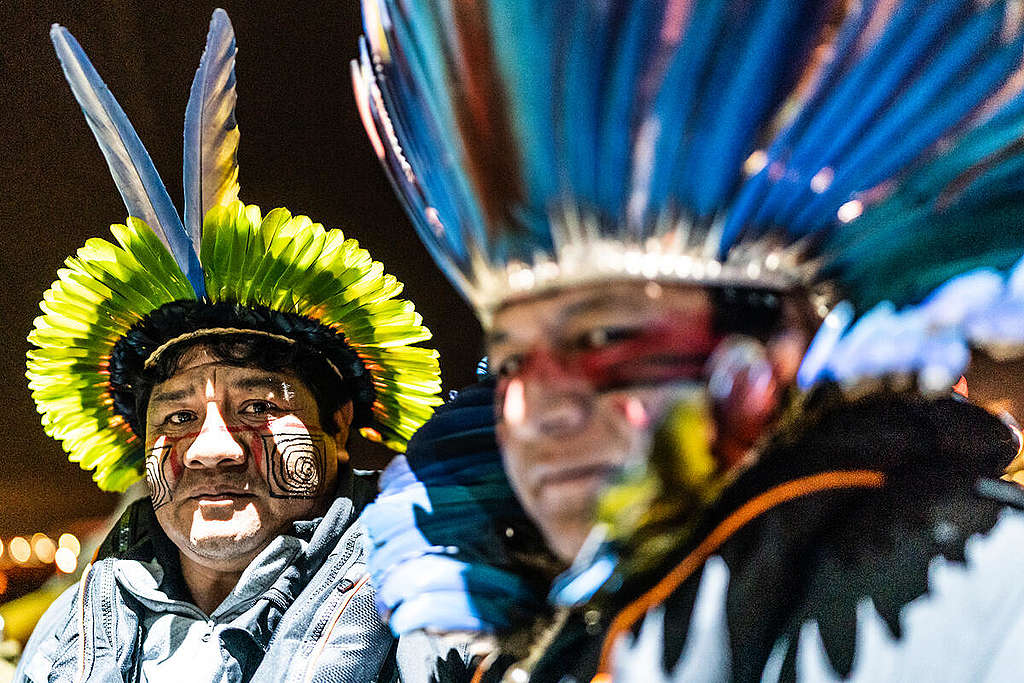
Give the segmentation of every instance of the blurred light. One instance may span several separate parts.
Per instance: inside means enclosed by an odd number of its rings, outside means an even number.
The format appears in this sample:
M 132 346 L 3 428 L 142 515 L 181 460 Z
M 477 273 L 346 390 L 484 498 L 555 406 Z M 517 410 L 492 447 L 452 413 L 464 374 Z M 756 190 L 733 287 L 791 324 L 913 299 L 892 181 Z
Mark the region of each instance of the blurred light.
M 6 573 L 0 571 L 0 594 L 5 593 L 8 587 L 8 579 Z M 2 616 L 0 619 L 0 634 L 2 634 L 4 623 Z
M 75 571 L 77 564 L 77 558 L 70 548 L 62 547 L 56 550 L 54 558 L 57 567 L 59 571 L 70 574 Z
M 24 537 L 16 536 L 9 541 L 8 548 L 12 559 L 18 564 L 27 562 L 31 555 L 31 548 L 29 543 Z
M 826 166 L 819 170 L 810 180 L 810 187 L 812 191 L 819 194 L 827 190 L 831 184 L 834 177 L 834 172 L 832 168 Z
M 1 539 L 0 542 L 0 557 L 2 557 L 4 553 L 4 545 Z
M 844 223 L 850 222 L 860 216 L 863 212 L 864 208 L 862 203 L 858 200 L 850 200 L 839 207 L 837 214 L 838 220 Z
M 755 175 L 763 169 L 767 162 L 767 153 L 763 150 L 756 150 L 744 161 L 743 170 L 746 175 L 751 176 Z
M 44 563 L 48 564 L 53 562 L 56 550 L 56 546 L 52 539 L 44 535 L 39 538 L 33 538 L 33 547 L 34 553 L 38 559 Z
M 76 557 L 80 555 L 81 547 L 79 540 L 73 534 L 65 533 L 59 537 L 58 546 L 61 548 L 68 548 Z
M 523 383 L 519 378 L 515 378 L 508 383 L 503 403 L 501 415 L 504 422 L 508 424 L 517 426 L 522 425 L 525 421 L 526 414 L 525 397 L 525 391 Z
M 360 428 L 360 434 L 369 440 L 375 442 L 381 442 L 383 437 L 381 435 L 377 430 L 368 427 Z

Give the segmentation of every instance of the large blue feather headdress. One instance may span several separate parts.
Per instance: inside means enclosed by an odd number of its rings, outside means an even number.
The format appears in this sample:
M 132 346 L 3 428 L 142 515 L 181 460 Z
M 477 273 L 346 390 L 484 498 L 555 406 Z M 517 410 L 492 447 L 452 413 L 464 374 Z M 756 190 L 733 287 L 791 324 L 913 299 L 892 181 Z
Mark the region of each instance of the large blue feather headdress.
M 421 236 L 444 271 L 485 320 L 501 303 L 549 288 L 621 277 L 779 289 L 804 288 L 824 306 L 845 297 L 857 316 L 886 300 L 896 307 L 915 304 L 949 279 L 977 268 L 995 269 L 1003 299 L 1013 296 L 1004 276 L 1024 252 L 1024 11 L 1019 1 L 865 0 L 850 3 L 813 0 L 492 0 L 474 3 L 442 0 L 363 0 L 365 37 L 352 75 L 368 131 Z

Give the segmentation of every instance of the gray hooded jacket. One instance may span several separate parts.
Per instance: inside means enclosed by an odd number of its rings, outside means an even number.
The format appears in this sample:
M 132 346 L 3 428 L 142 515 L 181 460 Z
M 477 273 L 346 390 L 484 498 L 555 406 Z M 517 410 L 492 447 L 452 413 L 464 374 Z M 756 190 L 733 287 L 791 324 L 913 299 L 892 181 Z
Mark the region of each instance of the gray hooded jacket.
M 323 519 L 295 522 L 292 533 L 279 536 L 248 566 L 230 595 L 208 616 L 190 602 L 178 568 L 176 550 L 157 524 L 148 498 L 135 502 L 122 516 L 82 580 L 63 594 L 44 615 L 27 644 L 14 681 L 178 681 L 182 680 L 238 682 L 261 681 L 428 681 L 436 674 L 437 655 L 426 638 L 399 644 L 376 614 L 373 591 L 365 572 L 364 532 L 356 516 L 375 491 L 375 478 L 356 477 L 342 489 Z

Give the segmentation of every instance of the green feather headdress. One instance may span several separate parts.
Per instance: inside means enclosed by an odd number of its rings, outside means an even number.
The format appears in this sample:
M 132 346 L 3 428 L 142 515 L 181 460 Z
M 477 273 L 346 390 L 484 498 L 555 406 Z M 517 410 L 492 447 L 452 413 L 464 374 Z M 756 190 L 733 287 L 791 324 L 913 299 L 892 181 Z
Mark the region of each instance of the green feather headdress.
M 138 337 L 156 312 L 164 317 L 178 310 L 233 311 L 247 321 L 241 328 L 288 338 L 297 321 L 325 335 L 352 360 L 352 367 L 338 368 L 341 374 L 359 374 L 365 390 L 353 399 L 370 418 L 360 428 L 361 435 L 399 451 L 441 400 L 437 351 L 411 345 L 431 338 L 411 302 L 397 298 L 403 285 L 345 234 L 279 208 L 263 215 L 259 207 L 238 202 L 237 163 L 238 130 L 235 120 L 234 34 L 226 14 L 218 9 L 213 16 L 205 50 L 193 84 L 185 118 L 185 208 L 182 222 L 141 141 L 72 35 L 55 24 L 50 33 L 68 80 L 101 147 L 130 215 L 125 224 L 110 226 L 117 244 L 93 237 L 68 261 L 40 304 L 44 314 L 35 320 L 27 375 L 46 433 L 61 441 L 71 460 L 90 471 L 102 490 L 122 490 L 143 475 L 144 445 L 130 414 L 117 399 L 120 356 L 115 348 L 133 335 Z M 149 340 L 159 347 L 175 343 L 172 338 Z M 274 320 L 263 330 L 250 320 Z M 229 316 L 224 327 L 233 327 L 235 320 Z

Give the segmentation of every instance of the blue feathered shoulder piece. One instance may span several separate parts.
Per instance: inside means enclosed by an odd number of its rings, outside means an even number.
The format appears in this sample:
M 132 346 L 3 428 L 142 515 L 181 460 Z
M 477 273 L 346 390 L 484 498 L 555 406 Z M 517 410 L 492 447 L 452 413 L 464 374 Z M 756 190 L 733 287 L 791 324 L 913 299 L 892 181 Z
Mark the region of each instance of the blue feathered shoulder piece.
M 1024 94 L 1024 11 L 1016 0 L 970 3 L 953 0 L 822 2 L 807 0 L 649 0 L 490 0 L 474 3 L 431 0 L 363 0 L 365 36 L 352 74 L 367 130 L 422 239 L 448 276 L 484 319 L 503 302 L 551 288 L 622 277 L 809 292 L 824 313 L 836 302 L 847 299 L 856 318 L 887 300 L 896 309 L 919 303 L 944 283 L 971 270 L 986 268 L 1004 278 L 1024 252 Z

